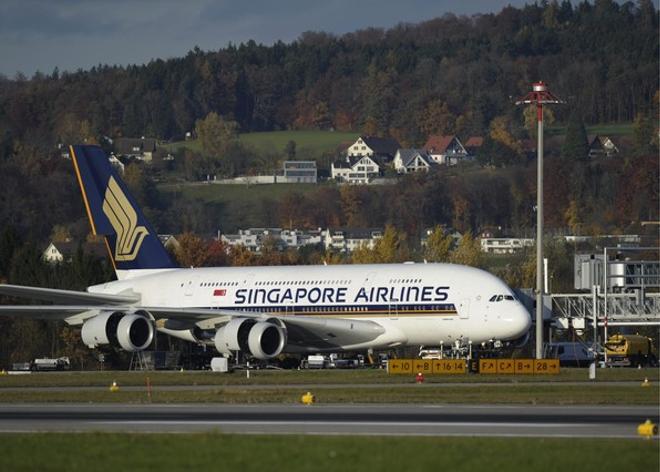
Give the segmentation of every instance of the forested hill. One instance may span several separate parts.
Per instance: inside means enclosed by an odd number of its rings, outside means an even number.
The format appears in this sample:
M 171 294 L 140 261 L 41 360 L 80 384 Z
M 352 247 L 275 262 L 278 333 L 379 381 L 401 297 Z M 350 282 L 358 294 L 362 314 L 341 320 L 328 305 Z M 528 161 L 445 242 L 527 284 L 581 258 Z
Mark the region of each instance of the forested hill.
M 571 106 L 557 112 L 566 116 L 571 108 L 579 108 L 586 123 L 629 121 L 651 104 L 658 89 L 658 13 L 650 0 L 620 4 L 611 0 L 599 0 L 572 5 L 570 1 L 544 1 L 518 9 L 509 6 L 498 13 L 468 17 L 448 15 L 418 24 L 403 24 L 387 30 L 373 28 L 339 36 L 309 32 L 290 44 L 259 45 L 251 41 L 209 53 L 196 48 L 183 58 L 153 61 L 143 66 L 114 67 L 102 65 L 85 72 L 38 74 L 31 78 L 0 79 L 0 151 L 24 143 L 50 149 L 54 142 L 101 136 L 151 136 L 163 139 L 179 138 L 194 127 L 195 121 L 212 111 L 238 122 L 242 131 L 315 128 L 363 131 L 395 136 L 405 144 L 419 144 L 429 132 L 456 132 L 464 136 L 481 133 L 495 116 L 521 113 L 511 102 L 528 90 L 532 81 L 544 79 L 556 94 L 568 100 Z

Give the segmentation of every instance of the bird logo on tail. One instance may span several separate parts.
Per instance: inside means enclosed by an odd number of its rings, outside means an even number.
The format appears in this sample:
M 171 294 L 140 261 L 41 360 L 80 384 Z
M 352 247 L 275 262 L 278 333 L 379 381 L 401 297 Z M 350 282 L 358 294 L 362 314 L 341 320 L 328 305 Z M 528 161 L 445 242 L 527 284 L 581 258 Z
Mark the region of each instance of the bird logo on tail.
M 106 190 L 102 207 L 104 213 L 110 222 L 117 235 L 114 254 L 115 261 L 131 261 L 135 260 L 145 238 L 149 233 L 147 229 L 143 226 L 138 226 L 138 217 L 136 212 L 119 186 L 113 177 L 111 176 Z

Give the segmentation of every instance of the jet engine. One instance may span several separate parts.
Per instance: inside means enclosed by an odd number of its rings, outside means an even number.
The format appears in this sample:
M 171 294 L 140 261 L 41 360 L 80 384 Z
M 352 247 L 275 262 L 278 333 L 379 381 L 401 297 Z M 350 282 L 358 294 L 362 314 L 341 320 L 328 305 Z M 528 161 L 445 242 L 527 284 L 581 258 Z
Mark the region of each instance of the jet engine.
M 244 351 L 258 359 L 265 360 L 275 357 L 281 353 L 286 343 L 286 329 L 279 320 L 274 318 L 263 321 L 247 318 L 233 318 L 228 323 L 217 330 L 214 340 L 216 349 L 221 353 L 231 355 L 233 351 Z
M 91 348 L 95 348 L 100 345 L 111 345 L 132 352 L 146 349 L 152 342 L 154 335 L 154 323 L 148 312 L 141 310 L 129 313 L 105 311 L 85 321 L 81 331 L 81 337 L 85 345 Z

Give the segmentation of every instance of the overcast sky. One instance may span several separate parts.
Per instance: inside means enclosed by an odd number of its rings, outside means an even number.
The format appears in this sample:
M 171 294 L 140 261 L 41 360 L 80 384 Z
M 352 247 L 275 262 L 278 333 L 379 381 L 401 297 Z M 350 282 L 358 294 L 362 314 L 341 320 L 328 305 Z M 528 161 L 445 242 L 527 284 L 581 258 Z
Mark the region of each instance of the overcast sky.
M 38 70 L 49 74 L 57 66 L 61 70 L 86 69 L 98 64 L 141 64 L 153 59 L 183 56 L 196 45 L 205 50 L 218 50 L 230 42 L 239 43 L 251 39 L 268 45 L 279 39 L 289 43 L 305 31 L 323 31 L 340 34 L 368 27 L 389 27 L 401 22 L 418 22 L 440 16 L 447 12 L 462 14 L 499 11 L 508 4 L 519 6 L 525 4 L 524 0 L 232 0 L 0 0 L 0 73 L 12 78 L 18 70 L 29 76 Z

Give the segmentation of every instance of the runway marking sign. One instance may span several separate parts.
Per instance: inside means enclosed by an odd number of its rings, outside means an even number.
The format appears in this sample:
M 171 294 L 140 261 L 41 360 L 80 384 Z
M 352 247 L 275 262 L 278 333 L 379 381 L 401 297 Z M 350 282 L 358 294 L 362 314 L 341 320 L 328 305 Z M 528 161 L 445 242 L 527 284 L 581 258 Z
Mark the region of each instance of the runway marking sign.
M 531 374 L 550 375 L 554 375 L 559 374 L 560 369 L 558 359 L 545 359 L 541 360 L 527 359 L 479 359 L 479 373 L 484 374 L 500 374 L 505 375 L 518 374 L 533 375 Z
M 544 359 L 540 360 L 526 359 L 498 358 L 500 359 L 479 359 L 479 373 L 487 375 L 497 374 L 506 375 L 555 375 L 560 373 L 559 359 Z M 457 374 L 466 374 L 466 359 L 389 359 L 387 368 L 388 374 L 414 374 L 421 373 L 425 375 L 434 374 L 438 375 Z
M 412 374 L 413 370 L 413 361 L 409 359 L 389 359 L 387 365 L 388 374 Z
M 539 360 L 534 360 L 534 374 L 540 374 L 544 375 L 549 374 L 551 375 L 558 374 L 560 369 L 559 363 L 559 359 L 543 359 Z
M 433 370 L 433 374 L 464 374 L 466 369 L 465 365 L 465 361 L 461 359 L 443 359 L 439 360 L 432 360 Z
M 424 374 L 432 374 L 432 360 L 424 359 L 415 359 L 413 362 L 413 373 L 415 374 L 420 372 Z
M 514 363 L 513 359 L 498 359 L 497 362 L 497 373 L 500 374 L 514 374 Z
M 534 359 L 515 359 L 514 368 L 515 374 L 534 374 Z
M 497 374 L 497 363 L 496 359 L 479 359 L 479 373 L 484 374 Z

